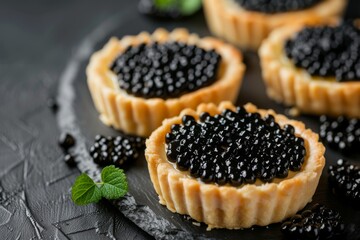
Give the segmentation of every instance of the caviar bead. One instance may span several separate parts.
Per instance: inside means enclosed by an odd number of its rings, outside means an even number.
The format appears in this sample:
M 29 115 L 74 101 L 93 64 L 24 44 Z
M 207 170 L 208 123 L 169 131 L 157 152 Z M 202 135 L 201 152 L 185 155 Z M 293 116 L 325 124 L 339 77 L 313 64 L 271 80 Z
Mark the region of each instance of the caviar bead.
M 288 124 L 284 126 L 284 130 L 289 133 L 291 134 L 295 134 L 295 128 L 292 126 Z
M 57 113 L 58 109 L 59 111 L 59 106 L 56 99 L 52 97 L 51 97 L 47 99 L 47 105 L 51 110 L 53 113 Z
M 332 165 L 328 167 L 329 178 L 329 182 L 330 186 L 334 191 L 336 193 L 348 199 L 356 205 L 360 204 L 360 167 L 352 164 L 348 164 L 347 162 L 342 159 L 339 159 L 336 165 Z
M 58 141 L 59 146 L 65 151 L 67 151 L 72 147 L 75 145 L 75 139 L 71 134 L 67 133 L 63 132 L 65 133 L 61 133 L 61 134 Z
M 360 49 L 360 29 L 350 22 L 345 22 L 335 27 L 328 26 L 314 27 L 308 27 L 304 29 L 295 36 L 295 38 L 288 40 L 285 45 L 285 50 L 286 54 L 293 62 L 296 66 L 307 70 L 312 75 L 325 77 L 334 76 L 339 82 L 346 81 L 356 81 L 360 79 L 360 71 L 357 71 L 360 65 L 360 54 L 358 54 Z M 325 116 L 323 121 L 326 121 Z
M 115 59 L 110 68 L 118 77 L 119 87 L 130 94 L 140 97 L 147 98 L 153 98 L 157 97 L 165 99 L 170 98 L 177 97 L 181 95 L 212 84 L 216 79 L 219 64 L 221 60 L 221 56 L 213 50 L 205 50 L 199 47 L 178 42 L 156 43 L 144 44 L 128 47 L 119 57 Z
M 283 12 L 294 11 L 303 9 L 308 8 L 318 3 L 321 0 L 280 0 L 282 1 L 276 0 L 236 0 L 236 2 L 242 6 L 244 8 L 248 10 L 253 11 L 268 13 L 278 13 Z
M 133 137 L 131 136 L 127 137 L 123 136 L 109 137 L 105 137 L 101 135 L 97 135 L 95 138 L 95 142 L 90 148 L 89 152 L 94 162 L 100 165 L 115 165 L 120 167 L 130 162 L 132 162 L 138 157 L 140 148 L 143 148 L 143 140 L 139 137 Z
M 74 157 L 70 154 L 66 154 L 64 157 L 64 160 L 66 164 L 70 167 L 75 167 L 77 164 Z
M 182 123 L 186 126 L 190 126 L 195 122 L 195 118 L 192 116 L 188 115 L 184 115 L 182 119 Z
M 304 210 L 301 214 L 297 214 L 290 218 L 284 221 L 281 226 L 281 231 L 284 235 L 286 239 L 309 239 L 313 240 L 328 239 L 339 238 L 344 237 L 345 233 L 345 226 L 339 213 L 324 206 L 319 204 L 315 204 L 312 208 L 308 210 Z
M 220 114 L 212 116 L 208 113 L 200 113 L 198 123 L 194 117 L 188 115 L 182 116 L 182 125 L 176 124 L 171 126 L 171 130 L 165 135 L 166 149 L 166 154 L 169 161 L 175 163 L 178 169 L 182 171 L 189 171 L 191 176 L 198 177 L 205 182 L 214 182 L 220 185 L 227 184 L 238 186 L 244 183 L 251 184 L 258 179 L 264 182 L 270 182 L 275 178 L 284 178 L 288 176 L 289 170 L 295 171 L 299 171 L 305 160 L 306 152 L 303 139 L 295 136 L 295 129 L 291 125 L 287 125 L 282 128 L 276 123 L 274 116 L 270 115 L 263 119 L 261 115 L 257 113 L 249 113 L 242 107 L 238 107 L 236 111 L 225 110 Z

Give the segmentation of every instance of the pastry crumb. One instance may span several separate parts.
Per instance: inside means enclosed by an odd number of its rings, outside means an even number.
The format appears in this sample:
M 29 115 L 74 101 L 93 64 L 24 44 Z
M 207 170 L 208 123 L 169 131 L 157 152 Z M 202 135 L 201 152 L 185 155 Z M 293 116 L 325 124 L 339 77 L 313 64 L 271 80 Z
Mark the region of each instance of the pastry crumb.
M 201 224 L 198 222 L 192 222 L 193 225 L 200 227 Z
M 291 108 L 287 110 L 288 115 L 290 115 L 292 117 L 296 117 L 300 116 L 300 110 L 298 108 L 294 107 Z

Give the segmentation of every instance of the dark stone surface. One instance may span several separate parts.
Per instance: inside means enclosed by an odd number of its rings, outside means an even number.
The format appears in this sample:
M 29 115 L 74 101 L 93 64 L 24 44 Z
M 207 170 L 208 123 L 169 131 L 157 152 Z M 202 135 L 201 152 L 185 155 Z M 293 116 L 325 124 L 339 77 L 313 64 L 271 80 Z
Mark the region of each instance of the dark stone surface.
M 56 144 L 59 133 L 56 117 L 47 106 L 48 96 L 56 96 L 59 80 L 64 78 L 64 70 L 71 66 L 77 69 L 75 82 L 76 100 L 75 108 L 77 125 L 84 135 L 84 144 L 89 145 L 96 133 L 109 134 L 116 134 L 114 130 L 104 127 L 99 121 L 86 88 L 84 72 L 88 52 L 79 50 L 79 45 L 95 43 L 95 49 L 100 48 L 110 35 L 134 34 L 142 30 L 151 31 L 160 25 L 170 29 L 176 26 L 185 26 L 203 35 L 208 33 L 200 14 L 191 19 L 187 19 L 181 22 L 160 22 L 146 19 L 136 13 L 136 1 L 114 0 L 103 2 L 92 0 L 74 0 L 60 1 L 38 0 L 36 1 L 1 1 L 0 6 L 0 69 L 1 75 L 0 88 L 0 239 L 153 239 L 151 237 L 126 218 L 112 205 L 105 201 L 99 204 L 80 207 L 74 205 L 70 198 L 70 187 L 80 172 L 76 169 L 70 169 L 63 161 L 63 154 Z M 278 225 L 253 230 L 239 231 L 218 230 L 206 232 L 203 225 L 199 228 L 192 225 L 192 221 L 177 214 L 173 214 L 158 204 L 157 197 L 149 182 L 148 175 L 143 161 L 139 161 L 128 171 L 130 182 L 130 191 L 137 203 L 148 207 L 157 215 L 176 227 L 191 233 L 202 233 L 209 237 L 228 238 L 233 237 L 279 239 Z M 268 100 L 264 93 L 264 88 L 259 75 L 260 70 L 255 54 L 248 53 L 246 57 L 248 71 L 239 99 L 239 103 L 251 101 L 261 107 L 270 107 L 284 113 L 284 108 Z M 348 223 L 360 224 L 359 213 L 339 200 L 330 193 L 327 186 L 327 173 L 322 176 L 314 201 L 323 203 L 340 211 Z M 353 1 L 347 16 L 355 17 L 359 13 L 359 4 Z M 315 118 L 304 116 L 300 118 L 317 131 L 318 124 Z M 327 163 L 334 163 L 340 155 L 331 150 L 327 150 Z M 109 27 L 100 28 L 92 42 L 87 42 L 85 38 L 102 24 Z M 359 157 L 354 156 L 347 158 L 355 162 Z M 120 210 L 128 215 L 130 209 Z M 70 61 L 78 62 L 75 66 Z M 178 233 L 171 231 L 173 235 Z
M 125 1 L 109 1 L 105 4 L 95 1 L 82 0 L 78 1 L 38 1 L 0 1 L 0 8 L 0 70 L 1 74 L 0 87 L 0 231 L 0 239 L 142 239 L 153 239 L 140 229 L 109 204 L 99 204 L 80 207 L 73 204 L 70 198 L 70 187 L 80 172 L 76 169 L 70 169 L 63 162 L 63 153 L 57 145 L 59 132 L 55 117 L 47 106 L 47 97 L 56 95 L 59 77 L 82 39 L 101 22 L 128 6 Z

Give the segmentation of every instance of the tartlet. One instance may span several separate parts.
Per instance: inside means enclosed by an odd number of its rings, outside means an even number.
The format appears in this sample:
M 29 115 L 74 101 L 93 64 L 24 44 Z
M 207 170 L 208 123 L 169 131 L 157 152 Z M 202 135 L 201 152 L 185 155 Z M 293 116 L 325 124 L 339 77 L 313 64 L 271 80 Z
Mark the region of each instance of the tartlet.
M 178 115 L 184 108 L 196 108 L 200 103 L 207 102 L 211 102 L 218 103 L 224 100 L 235 101 L 242 82 L 242 78 L 245 68 L 242 62 L 242 55 L 237 49 L 221 41 L 210 37 L 200 38 L 195 34 L 190 34 L 186 29 L 176 29 L 171 32 L 162 29 L 158 29 L 152 34 L 143 32 L 136 36 L 127 36 L 121 39 L 111 38 L 109 42 L 99 51 L 93 54 L 86 71 L 88 84 L 96 108 L 100 114 L 100 118 L 106 125 L 110 125 L 127 133 L 140 136 L 148 136 L 155 129 L 160 126 L 163 119 Z M 186 92 L 178 96 L 164 99 L 160 97 L 143 98 L 127 92 L 120 88 L 114 72 L 110 70 L 116 59 L 122 56 L 123 53 L 137 47 L 146 48 L 147 45 L 162 45 L 162 44 L 174 45 L 176 43 L 194 48 L 202 49 L 205 51 L 213 51 L 221 57 L 215 81 L 194 91 Z M 120 66 L 115 66 L 117 71 L 121 71 Z
M 249 103 L 243 107 L 247 112 L 254 114 L 259 113 L 261 117 L 273 115 L 274 121 L 282 127 L 288 124 L 292 125 L 296 136 L 303 139 L 303 145 L 306 150 L 306 154 L 301 168 L 296 172 L 292 172 L 282 179 L 276 178 L 265 183 L 258 180 L 252 182 L 235 185 L 223 182 L 205 182 L 199 178 L 193 177 L 190 171 L 179 170 L 172 161 L 168 159 L 167 145 L 165 139 L 171 130 L 173 125 L 180 124 L 184 121 L 183 116 L 191 116 L 198 122 L 201 114 L 205 112 L 212 116 L 218 114 L 227 109 L 236 112 L 236 107 L 229 102 L 223 102 L 218 106 L 211 104 L 202 104 L 195 110 L 187 109 L 181 112 L 180 116 L 165 120 L 162 126 L 155 130 L 147 141 L 145 154 L 152 183 L 160 199 L 160 203 L 166 206 L 170 211 L 188 215 L 198 221 L 208 224 L 209 228 L 226 228 L 231 229 L 246 228 L 256 225 L 263 226 L 280 221 L 294 214 L 305 206 L 311 199 L 316 190 L 321 173 L 325 163 L 324 154 L 325 148 L 318 140 L 318 135 L 305 128 L 303 123 L 288 119 L 284 116 L 276 114 L 271 110 L 262 110 Z M 212 161 L 209 157 L 206 161 Z
M 285 105 L 294 107 L 304 113 L 319 115 L 324 114 L 334 116 L 344 115 L 350 117 L 360 117 L 360 82 L 357 78 L 341 80 L 341 75 L 346 73 L 340 68 L 329 69 L 332 71 L 340 70 L 340 79 L 335 76 L 319 76 L 318 73 L 314 74 L 310 74 L 308 69 L 296 66 L 293 60 L 288 57 L 285 50 L 286 42 L 291 41 L 296 41 L 296 38 L 307 29 L 311 32 L 314 29 L 321 28 L 328 26 L 327 32 L 340 24 L 337 20 L 332 19 L 325 22 L 319 22 L 311 27 L 304 24 L 283 27 L 273 32 L 263 43 L 259 50 L 263 79 L 267 89 L 268 96 L 274 100 Z M 310 57 L 305 57 L 302 61 L 309 61 Z M 317 39 L 312 42 L 320 43 Z M 334 59 L 341 63 L 341 59 Z M 327 42 L 333 43 L 333 39 Z M 309 54 L 314 52 L 313 48 Z
M 297 22 L 311 22 L 317 19 L 323 19 L 340 15 L 344 10 L 347 1 L 341 0 L 322 0 L 315 4 L 304 9 L 296 10 L 285 12 L 266 13 L 258 11 L 247 10 L 234 0 L 224 0 L 220 1 L 216 0 L 204 0 L 204 9 L 208 25 L 212 33 L 227 40 L 228 41 L 246 49 L 257 50 L 263 39 L 265 39 L 272 30 L 287 24 L 293 24 Z M 266 3 L 257 3 L 258 7 Z M 276 1 L 281 3 L 283 1 Z

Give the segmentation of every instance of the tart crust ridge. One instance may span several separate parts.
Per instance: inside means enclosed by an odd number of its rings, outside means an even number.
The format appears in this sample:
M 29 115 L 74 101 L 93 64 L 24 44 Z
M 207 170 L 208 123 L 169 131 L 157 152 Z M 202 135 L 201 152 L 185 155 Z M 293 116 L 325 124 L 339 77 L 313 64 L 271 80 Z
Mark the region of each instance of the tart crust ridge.
M 304 139 L 307 152 L 307 156 L 301 171 L 290 178 L 282 180 L 278 183 L 265 183 L 261 185 L 247 184 L 238 187 L 234 187 L 229 185 L 219 186 L 215 184 L 208 184 L 191 177 L 187 174 L 178 170 L 167 160 L 165 150 L 165 136 L 172 124 L 181 123 L 182 115 L 192 115 L 195 119 L 199 119 L 199 114 L 205 111 L 213 115 L 220 113 L 224 109 L 236 110 L 232 102 L 223 102 L 218 106 L 211 104 L 202 104 L 195 110 L 187 109 L 181 112 L 180 116 L 165 120 L 162 126 L 155 130 L 146 142 L 145 154 L 148 164 L 149 171 L 155 190 L 159 196 L 161 204 L 165 205 L 170 211 L 188 215 L 198 221 L 207 223 L 209 228 L 226 228 L 231 229 L 246 228 L 256 225 L 265 226 L 282 220 L 294 214 L 310 202 L 315 191 L 325 162 L 324 154 L 325 148 L 318 140 L 318 135 L 305 128 L 303 123 L 288 119 L 284 116 L 275 114 L 273 110 L 261 110 L 249 103 L 245 107 L 248 112 L 258 112 L 262 115 L 272 114 L 280 125 L 291 123 L 295 128 L 296 134 Z
M 268 96 L 277 102 L 281 102 L 288 106 L 294 106 L 302 112 L 319 115 L 324 114 L 334 116 L 345 115 L 349 117 L 360 117 L 360 81 L 344 82 L 336 82 L 335 77 L 322 77 L 312 76 L 304 69 L 296 67 L 286 55 L 284 49 L 285 41 L 306 26 L 305 24 L 297 24 L 297 25 L 283 27 L 272 32 L 268 38 L 263 43 L 259 50 L 260 59 L 262 70 L 262 74 L 266 87 Z M 325 22 L 320 22 L 317 24 L 337 25 L 338 21 L 334 19 Z
M 203 0 L 204 6 L 205 14 L 209 28 L 215 35 L 220 36 L 241 47 L 256 50 L 260 45 L 263 39 L 274 29 L 289 23 L 304 22 L 311 22 L 315 20 L 337 16 L 339 16 L 343 11 L 346 5 L 346 1 L 342 0 L 324 0 L 313 6 L 305 9 L 281 13 L 269 14 L 253 11 L 249 11 L 244 9 L 232 0 Z
M 143 136 L 149 136 L 152 131 L 161 125 L 162 120 L 166 118 L 178 115 L 182 109 L 189 108 L 196 108 L 200 103 L 207 102 L 211 102 L 218 103 L 224 100 L 235 101 L 240 88 L 245 67 L 242 61 L 242 55 L 237 49 L 219 40 L 210 37 L 200 38 L 195 34 L 190 34 L 186 29 L 176 29 L 170 32 L 160 28 L 150 35 L 144 31 L 136 36 L 127 36 L 121 39 L 111 38 L 109 42 L 99 51 L 93 54 L 86 71 L 89 89 L 96 108 L 100 114 L 100 118 L 106 125 L 110 125 L 117 129 L 122 129 L 125 133 Z M 184 94 L 180 97 L 167 99 L 155 98 L 146 99 L 133 96 L 120 89 L 117 84 L 116 77 L 109 69 L 109 66 L 115 58 L 129 46 L 138 45 L 142 43 L 148 43 L 153 41 L 163 42 L 170 41 L 178 41 L 199 46 L 205 49 L 215 49 L 222 57 L 220 69 L 220 77 L 215 82 L 208 86 L 199 89 L 195 91 Z

